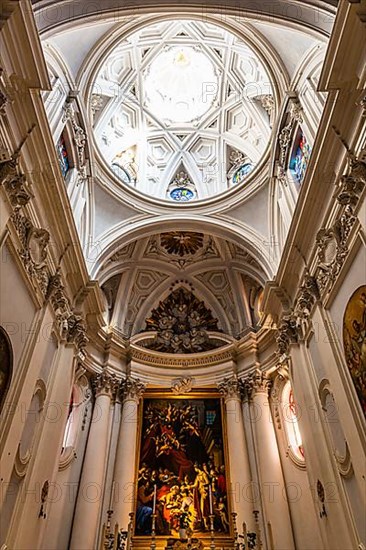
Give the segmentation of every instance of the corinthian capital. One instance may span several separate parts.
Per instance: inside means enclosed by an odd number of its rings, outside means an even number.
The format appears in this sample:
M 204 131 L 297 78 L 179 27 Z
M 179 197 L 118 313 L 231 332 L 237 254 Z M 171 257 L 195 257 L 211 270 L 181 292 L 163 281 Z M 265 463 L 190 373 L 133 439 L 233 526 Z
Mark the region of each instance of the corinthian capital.
M 107 395 L 113 398 L 118 388 L 118 381 L 115 375 L 110 373 L 103 371 L 95 377 L 93 381 L 93 387 L 97 398 L 100 395 Z
M 236 375 L 232 375 L 234 376 L 224 378 L 217 386 L 220 393 L 222 394 L 226 401 L 230 399 L 237 399 L 241 400 L 242 393 L 243 387 L 241 382 Z
M 246 386 L 249 396 L 252 397 L 256 393 L 264 393 L 268 395 L 270 389 L 272 385 L 272 383 L 267 374 L 267 373 L 263 372 L 258 368 L 254 373 L 246 382 Z
M 138 378 L 134 379 L 130 377 L 126 377 L 121 383 L 120 387 L 121 393 L 124 399 L 134 400 L 134 401 L 138 402 L 142 396 L 145 390 L 145 385 Z

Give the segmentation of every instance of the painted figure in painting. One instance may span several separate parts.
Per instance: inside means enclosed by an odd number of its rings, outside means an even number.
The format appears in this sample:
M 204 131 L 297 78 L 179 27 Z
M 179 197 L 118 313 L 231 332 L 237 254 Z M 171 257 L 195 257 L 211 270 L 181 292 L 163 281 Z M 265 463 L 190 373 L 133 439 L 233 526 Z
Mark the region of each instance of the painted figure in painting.
M 209 515 L 214 515 L 214 527 L 216 532 L 228 533 L 229 529 L 225 469 L 223 454 L 221 416 L 220 401 L 216 399 L 188 400 L 183 401 L 174 399 L 164 400 L 145 400 L 138 485 L 138 503 L 136 513 L 136 535 L 147 535 L 151 534 L 151 518 L 154 511 L 156 515 L 156 531 L 158 535 L 177 535 L 182 525 L 194 532 L 207 532 L 210 527 Z M 156 505 L 154 497 L 156 491 Z
M 346 307 L 343 323 L 343 337 L 344 349 L 346 360 L 353 382 L 365 416 L 366 416 L 366 285 L 363 285 L 354 292 Z

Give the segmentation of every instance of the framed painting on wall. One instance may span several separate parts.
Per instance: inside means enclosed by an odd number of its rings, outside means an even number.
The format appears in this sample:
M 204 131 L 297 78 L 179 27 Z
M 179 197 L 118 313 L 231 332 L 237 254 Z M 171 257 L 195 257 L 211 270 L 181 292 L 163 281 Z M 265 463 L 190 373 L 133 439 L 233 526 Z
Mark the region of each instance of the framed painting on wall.
M 364 414 L 366 417 L 366 285 L 363 285 L 354 292 L 347 304 L 344 315 L 343 322 L 343 339 L 345 358 L 356 392 Z
M 222 419 L 221 402 L 219 397 L 173 398 L 169 397 L 145 398 L 142 411 L 137 488 L 137 496 L 135 534 L 141 536 L 151 536 L 153 512 L 156 518 L 155 526 L 156 536 L 182 536 L 182 530 L 195 536 L 210 533 L 210 515 L 213 522 L 215 534 L 229 535 L 229 509 L 227 493 L 227 478 L 225 465 L 224 434 Z

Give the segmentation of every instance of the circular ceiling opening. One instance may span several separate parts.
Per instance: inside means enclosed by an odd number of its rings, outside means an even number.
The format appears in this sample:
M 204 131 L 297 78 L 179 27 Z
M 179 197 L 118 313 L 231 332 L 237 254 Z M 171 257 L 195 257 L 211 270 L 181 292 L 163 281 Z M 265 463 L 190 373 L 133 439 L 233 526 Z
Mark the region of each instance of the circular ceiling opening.
M 218 80 L 214 66 L 206 53 L 200 51 L 200 47 L 167 46 L 151 63 L 146 70 L 143 79 L 145 98 L 144 104 L 157 119 L 162 121 L 166 124 L 186 123 L 198 120 L 209 110 L 215 100 L 218 86 Z
M 251 172 L 260 162 L 267 147 L 271 133 L 271 112 L 274 107 L 272 87 L 266 69 L 254 51 L 240 38 L 221 26 L 197 20 L 165 20 L 144 27 L 124 37 L 108 55 L 96 77 L 91 95 L 91 109 L 94 132 L 99 150 L 108 166 L 115 174 L 120 185 L 132 187 L 143 195 L 181 204 L 204 199 L 220 194 L 233 187 L 241 187 L 248 181 Z

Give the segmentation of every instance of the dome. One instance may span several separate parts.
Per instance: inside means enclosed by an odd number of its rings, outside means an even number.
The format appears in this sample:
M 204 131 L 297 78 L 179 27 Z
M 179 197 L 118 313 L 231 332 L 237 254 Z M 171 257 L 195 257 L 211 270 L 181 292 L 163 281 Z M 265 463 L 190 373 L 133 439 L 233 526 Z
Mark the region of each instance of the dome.
M 100 106 L 93 114 L 93 124 L 96 143 L 103 161 L 114 174 L 120 186 L 129 186 L 147 196 L 181 204 L 204 199 L 221 194 L 231 188 L 246 185 L 253 169 L 259 166 L 266 152 L 271 135 L 270 114 L 274 101 L 271 83 L 265 66 L 255 51 L 239 36 L 216 24 L 195 20 L 164 20 L 147 26 L 121 37 L 103 59 L 93 85 L 92 100 Z

